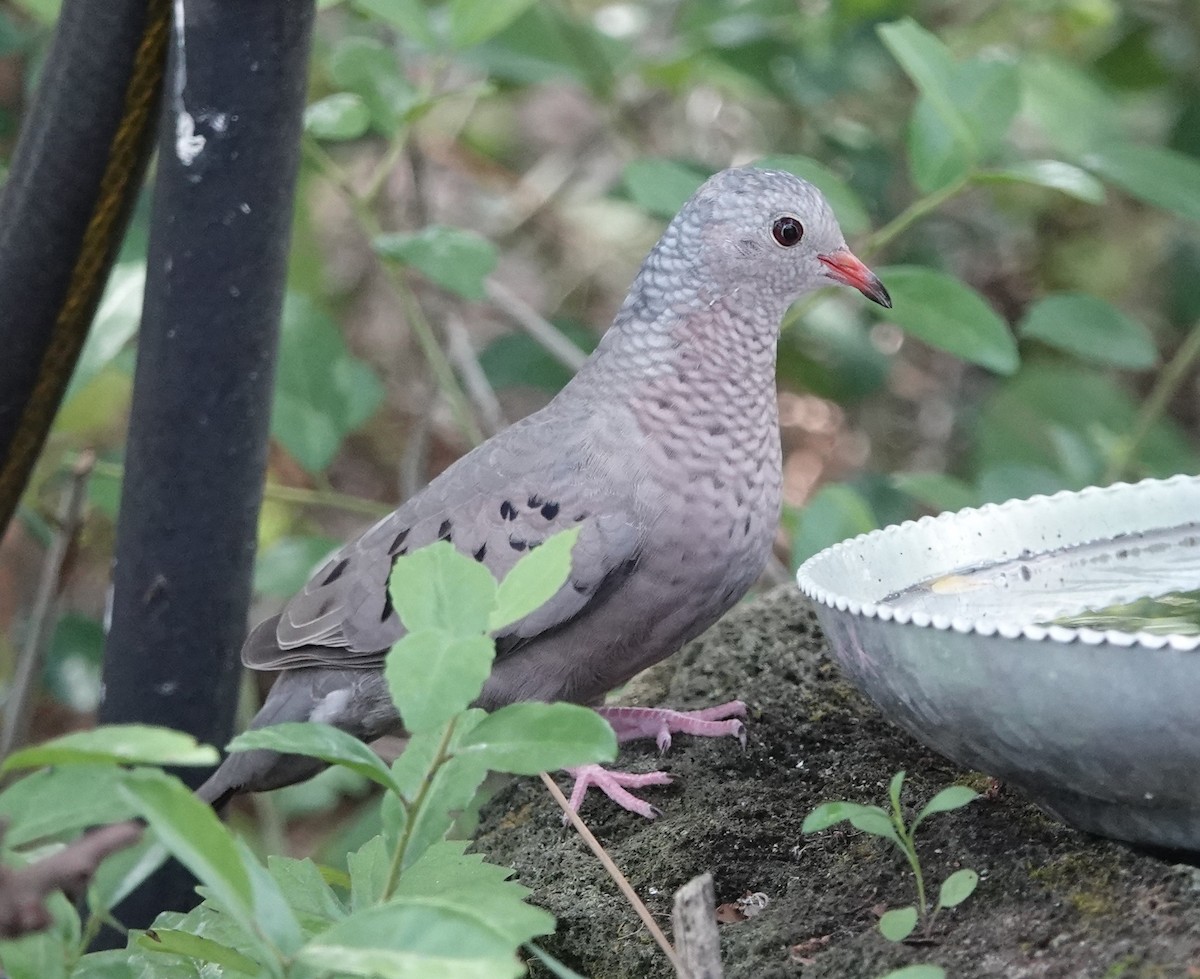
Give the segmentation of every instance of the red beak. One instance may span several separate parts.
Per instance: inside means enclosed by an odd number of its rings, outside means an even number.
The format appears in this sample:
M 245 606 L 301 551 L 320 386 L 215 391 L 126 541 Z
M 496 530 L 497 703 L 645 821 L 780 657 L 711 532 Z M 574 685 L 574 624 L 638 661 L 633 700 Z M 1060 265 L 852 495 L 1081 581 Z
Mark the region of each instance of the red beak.
M 876 303 L 886 308 L 892 308 L 892 301 L 884 285 L 872 271 L 846 248 L 841 248 L 827 255 L 818 255 L 818 259 L 827 267 L 826 275 L 837 282 L 851 286 Z

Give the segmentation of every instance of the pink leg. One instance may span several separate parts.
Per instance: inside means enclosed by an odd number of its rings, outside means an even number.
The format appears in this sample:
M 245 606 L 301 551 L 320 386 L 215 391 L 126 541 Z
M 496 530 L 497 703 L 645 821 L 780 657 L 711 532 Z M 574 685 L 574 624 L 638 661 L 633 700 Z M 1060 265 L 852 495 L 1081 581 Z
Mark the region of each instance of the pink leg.
M 738 737 L 744 747 L 746 743 L 745 726 L 738 718 L 744 717 L 746 712 L 745 703 L 736 700 L 724 704 L 690 711 L 678 711 L 660 708 L 618 707 L 601 707 L 596 710 L 613 728 L 619 742 L 645 737 L 654 737 L 661 752 L 665 752 L 670 746 L 672 732 L 711 737 L 730 735 Z
M 651 772 L 643 774 L 610 771 L 597 764 L 590 764 L 565 770 L 575 778 L 569 802 L 570 809 L 578 811 L 588 788 L 593 786 L 599 789 L 613 801 L 623 808 L 653 820 L 661 811 L 630 793 L 626 788 L 641 788 L 652 785 L 665 785 L 671 782 L 670 776 L 663 772 Z

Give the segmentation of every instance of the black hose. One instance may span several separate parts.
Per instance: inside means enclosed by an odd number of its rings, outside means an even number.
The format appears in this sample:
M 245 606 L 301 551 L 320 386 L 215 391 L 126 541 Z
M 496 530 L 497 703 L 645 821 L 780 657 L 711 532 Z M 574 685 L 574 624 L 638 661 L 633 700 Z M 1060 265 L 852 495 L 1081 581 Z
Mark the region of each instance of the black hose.
M 151 141 L 166 49 L 171 0 L 65 0 L 32 106 L 29 110 L 0 199 L 0 534 L 11 518 L 56 413 L 98 303 L 140 185 Z

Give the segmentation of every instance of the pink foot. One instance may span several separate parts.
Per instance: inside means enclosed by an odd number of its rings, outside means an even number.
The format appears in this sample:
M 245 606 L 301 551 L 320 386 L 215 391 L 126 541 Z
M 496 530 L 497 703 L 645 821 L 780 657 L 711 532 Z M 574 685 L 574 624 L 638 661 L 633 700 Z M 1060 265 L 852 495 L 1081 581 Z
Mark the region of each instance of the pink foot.
M 744 702 L 735 700 L 724 704 L 690 711 L 679 711 L 661 708 L 617 707 L 600 707 L 595 710 L 612 725 L 619 743 L 643 737 L 654 737 L 661 753 L 670 747 L 672 732 L 711 737 L 730 735 L 738 737 L 744 748 L 746 744 L 745 726 L 738 718 L 745 717 L 746 709 Z
M 671 782 L 670 776 L 663 772 L 652 772 L 641 774 L 608 770 L 597 764 L 591 764 L 565 770 L 575 778 L 569 802 L 570 809 L 577 812 L 589 787 L 593 786 L 599 789 L 614 802 L 623 808 L 653 820 L 661 811 L 630 793 L 626 788 L 641 788 L 652 785 L 665 785 Z

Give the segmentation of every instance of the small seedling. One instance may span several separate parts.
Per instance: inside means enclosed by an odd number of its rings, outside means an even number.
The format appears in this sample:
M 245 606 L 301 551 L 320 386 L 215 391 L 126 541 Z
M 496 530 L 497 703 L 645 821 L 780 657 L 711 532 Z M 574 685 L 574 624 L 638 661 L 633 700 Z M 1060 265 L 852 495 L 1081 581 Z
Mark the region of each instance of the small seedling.
M 914 876 L 917 895 L 916 905 L 887 910 L 879 919 L 879 929 L 886 939 L 897 942 L 906 940 L 920 924 L 923 937 L 929 937 L 938 913 L 943 909 L 958 905 L 973 893 L 980 879 L 976 871 L 964 868 L 954 872 L 942 882 L 936 903 L 930 910 L 924 876 L 915 846 L 915 833 L 923 821 L 931 815 L 961 808 L 977 797 L 978 793 L 964 786 L 950 786 L 937 793 L 906 826 L 900 796 L 906 772 L 900 770 L 892 779 L 889 786 L 890 813 L 879 807 L 844 801 L 826 802 L 812 811 L 802 824 L 802 832 L 806 834 L 826 829 L 844 820 L 859 830 L 891 841 L 905 855 Z

